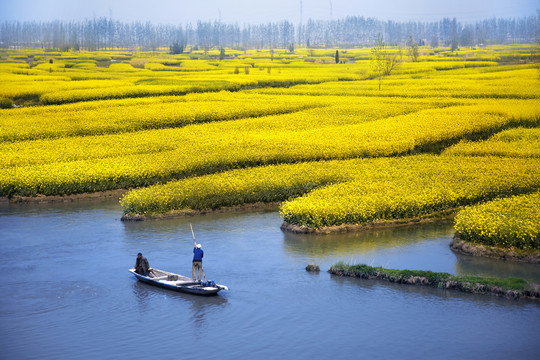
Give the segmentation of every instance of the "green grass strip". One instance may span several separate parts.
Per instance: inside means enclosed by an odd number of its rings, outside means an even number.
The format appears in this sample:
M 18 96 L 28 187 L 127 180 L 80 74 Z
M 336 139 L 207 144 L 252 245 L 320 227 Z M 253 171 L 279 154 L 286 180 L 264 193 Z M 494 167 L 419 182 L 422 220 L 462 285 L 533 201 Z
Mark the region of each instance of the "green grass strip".
M 376 279 L 383 280 L 395 283 L 430 286 L 442 289 L 454 289 L 469 293 L 482 294 L 486 294 L 516 299 L 521 298 L 527 298 L 540 299 L 540 292 L 537 284 L 529 284 L 525 279 L 514 277 L 503 278 L 472 276 L 455 276 L 447 273 L 417 270 L 406 270 L 386 269 L 382 267 L 374 267 L 363 264 L 353 265 L 346 264 L 342 262 L 338 262 L 328 270 L 332 275 L 355 277 L 366 279 Z

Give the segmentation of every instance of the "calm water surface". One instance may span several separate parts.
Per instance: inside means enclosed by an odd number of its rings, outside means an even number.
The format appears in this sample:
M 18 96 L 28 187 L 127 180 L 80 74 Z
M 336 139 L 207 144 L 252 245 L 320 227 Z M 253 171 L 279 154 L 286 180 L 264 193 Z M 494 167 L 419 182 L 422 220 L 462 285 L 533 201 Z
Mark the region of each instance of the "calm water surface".
M 0 271 L 5 275 L 0 287 L 0 359 L 240 359 L 244 358 L 265 359 L 419 359 L 538 359 L 540 352 L 540 304 L 532 301 L 516 301 L 449 291 L 330 276 L 326 271 L 331 264 L 341 260 L 378 266 L 498 276 L 519 276 L 540 283 L 540 266 L 473 258 L 455 254 L 448 247 L 453 231 L 451 222 L 359 233 L 317 236 L 287 234 L 280 230 L 281 218 L 277 212 L 255 212 L 220 214 L 146 222 L 126 223 L 119 221 L 121 210 L 116 201 L 44 204 L 0 205 Z M 147 257 L 151 266 L 187 275 L 191 272 L 192 244 L 190 221 L 205 252 L 205 277 L 229 286 L 230 291 L 208 298 L 166 291 L 137 282 L 126 270 L 132 266 L 139 251 Z M 308 263 L 319 263 L 322 271 L 317 275 L 303 270 Z

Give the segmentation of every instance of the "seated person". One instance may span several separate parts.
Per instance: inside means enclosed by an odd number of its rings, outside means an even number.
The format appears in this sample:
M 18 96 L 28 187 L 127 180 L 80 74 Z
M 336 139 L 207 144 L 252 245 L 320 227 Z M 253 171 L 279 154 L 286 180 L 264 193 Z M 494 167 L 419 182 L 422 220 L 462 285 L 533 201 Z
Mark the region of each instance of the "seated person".
M 148 260 L 144 257 L 143 258 L 142 253 L 138 253 L 135 266 L 135 272 L 139 274 L 144 276 L 148 276 L 151 269 L 150 268 Z

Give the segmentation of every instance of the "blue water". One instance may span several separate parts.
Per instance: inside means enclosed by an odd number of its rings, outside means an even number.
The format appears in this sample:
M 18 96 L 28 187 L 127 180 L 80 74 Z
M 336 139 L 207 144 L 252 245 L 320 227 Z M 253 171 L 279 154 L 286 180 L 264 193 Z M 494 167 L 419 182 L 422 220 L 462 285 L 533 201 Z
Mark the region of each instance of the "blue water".
M 278 213 L 265 211 L 217 214 L 155 221 L 124 223 L 120 221 L 121 209 L 116 201 L 80 202 L 54 204 L 0 204 L 0 271 L 6 276 L 0 287 L 0 359 L 233 359 L 244 358 L 267 359 L 345 359 L 358 358 L 381 359 L 537 359 L 540 352 L 540 303 L 526 300 L 517 301 L 436 289 L 330 276 L 326 271 L 335 262 L 367 263 L 376 266 L 499 276 L 520 276 L 540 283 L 540 266 L 469 257 L 455 254 L 448 247 L 453 231 L 451 222 L 323 236 L 282 233 L 280 229 L 281 219 Z M 152 267 L 190 275 L 193 241 L 189 226 L 190 222 L 205 252 L 204 265 L 206 277 L 228 286 L 231 290 L 209 298 L 167 291 L 138 282 L 126 270 L 132 266 L 139 251 L 147 257 Z M 303 270 L 308 263 L 318 263 L 322 271 L 316 275 Z

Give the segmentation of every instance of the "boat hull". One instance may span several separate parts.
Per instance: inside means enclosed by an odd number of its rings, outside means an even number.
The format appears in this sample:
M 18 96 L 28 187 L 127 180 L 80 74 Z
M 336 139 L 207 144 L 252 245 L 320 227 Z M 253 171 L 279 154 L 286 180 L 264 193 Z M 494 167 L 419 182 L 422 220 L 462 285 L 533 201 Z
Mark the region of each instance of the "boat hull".
M 138 280 L 147 284 L 166 289 L 174 291 L 187 293 L 197 295 L 208 296 L 215 295 L 225 287 L 217 284 L 214 286 L 204 286 L 199 282 L 178 274 L 171 273 L 156 269 L 152 269 L 151 275 L 146 276 L 136 273 L 134 269 L 129 269 L 129 272 L 133 274 Z

